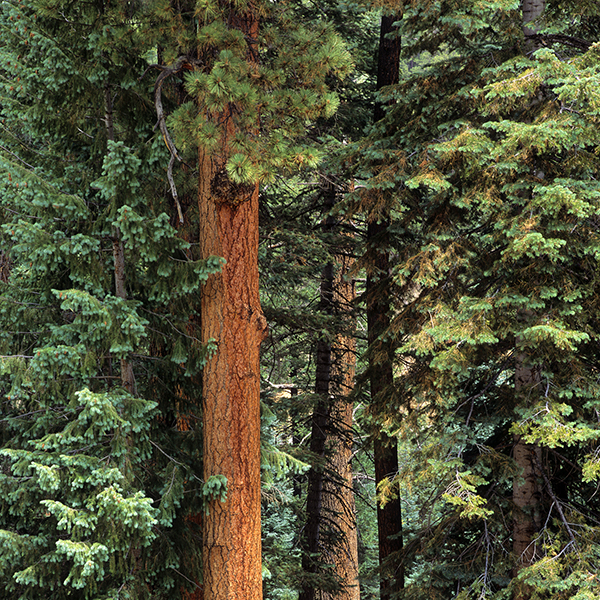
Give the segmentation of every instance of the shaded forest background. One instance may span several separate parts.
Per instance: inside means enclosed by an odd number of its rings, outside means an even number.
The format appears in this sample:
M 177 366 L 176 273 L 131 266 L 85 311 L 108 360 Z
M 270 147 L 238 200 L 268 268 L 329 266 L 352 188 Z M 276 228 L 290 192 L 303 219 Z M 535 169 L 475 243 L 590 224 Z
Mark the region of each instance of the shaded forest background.
M 591 0 L 498 0 L 375 2 L 223 0 L 1 0 L 0 9 L 0 590 L 1 598 L 359 600 L 591 600 L 600 596 L 600 371 L 598 283 L 600 252 L 600 4 Z

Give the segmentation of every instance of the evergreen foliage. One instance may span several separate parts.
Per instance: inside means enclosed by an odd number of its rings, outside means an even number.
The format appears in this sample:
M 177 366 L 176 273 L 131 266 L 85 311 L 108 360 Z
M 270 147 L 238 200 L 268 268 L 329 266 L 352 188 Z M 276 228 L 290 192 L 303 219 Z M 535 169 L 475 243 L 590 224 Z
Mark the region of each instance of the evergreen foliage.
M 400 413 L 388 413 L 410 453 L 395 482 L 421 495 L 419 510 L 428 520 L 412 528 L 402 559 L 409 570 L 405 598 L 583 598 L 597 595 L 594 573 L 597 551 L 594 463 L 598 434 L 595 406 L 597 401 L 595 275 L 597 270 L 596 223 L 598 210 L 596 101 L 587 83 L 595 78 L 597 9 L 586 4 L 577 9 L 555 2 L 537 38 L 546 44 L 531 55 L 525 55 L 519 7 L 515 2 L 466 3 L 432 2 L 426 6 L 408 2 L 400 24 L 408 70 L 400 84 L 383 92 L 382 98 L 391 102 L 386 117 L 360 145 L 365 186 L 355 204 L 369 214 L 386 208 L 392 211 L 391 242 L 396 258 L 393 276 L 397 298 L 392 330 L 400 359 L 397 392 Z M 533 539 L 535 563 L 519 570 L 520 557 L 512 555 L 511 524 L 518 516 L 510 494 L 522 475 L 511 458 L 514 435 L 541 448 L 541 461 L 533 466 L 538 484 L 541 527 Z M 514 379 L 519 368 L 537 374 L 528 388 L 519 391 Z M 564 47 L 581 35 L 590 43 Z
M 87 3 L 3 2 L 1 9 L 2 122 L 0 163 L 2 172 L 2 249 L 10 261 L 1 291 L 2 397 L 2 543 L 0 577 L 7 598 L 62 597 L 101 598 L 145 598 L 170 593 L 198 577 L 197 549 L 185 516 L 202 504 L 197 434 L 177 432 L 177 413 L 190 412 L 185 399 L 191 397 L 191 376 L 198 373 L 207 351 L 187 332 L 202 281 L 222 267 L 220 259 L 195 260 L 194 248 L 173 229 L 165 175 L 168 152 L 152 128 L 156 119 L 144 72 L 160 31 L 150 38 L 152 12 L 134 14 L 129 3 Z M 117 229 L 124 247 L 127 299 L 115 295 L 113 251 Z M 138 378 L 136 395 L 120 386 L 122 360 L 133 361 Z
M 322 270 L 353 232 L 357 277 L 376 275 L 391 300 L 390 327 L 368 350 L 360 338 L 355 461 L 362 599 L 377 598 L 372 468 L 361 440 L 375 428 L 399 439 L 400 470 L 378 486 L 379 503 L 401 492 L 405 548 L 382 567 L 406 570 L 402 599 L 585 599 L 598 597 L 599 529 L 598 281 L 600 194 L 598 182 L 600 10 L 593 2 L 549 0 L 535 32 L 525 39 L 520 4 L 514 0 L 386 2 L 386 10 L 397 14 L 403 48 L 400 82 L 373 95 L 378 13 L 369 3 L 116 1 L 4 0 L 0 5 L 0 584 L 6 598 L 183 598 L 201 582 L 202 523 L 209 501 L 227 499 L 228 483 L 222 474 L 202 480 L 201 369 L 218 347 L 199 343 L 201 285 L 224 266 L 221 257 L 199 258 L 196 209 L 198 149 L 225 162 L 211 192 L 226 202 L 243 201 L 245 189 L 261 181 L 261 295 L 271 329 L 262 354 L 263 588 L 267 599 L 294 600 L 306 580 L 300 551 L 308 467 L 327 468 L 308 452 L 309 418 L 323 395 L 313 394 L 316 347 L 347 331 L 344 319 L 318 306 Z M 513 452 L 519 442 L 533 448 L 530 467 L 537 486 L 531 561 L 514 554 L 515 490 L 527 477 Z M 394 386 L 369 399 L 365 363 L 379 359 L 386 344 L 395 352 Z M 336 574 L 324 563 L 312 574 L 315 589 L 336 588 Z M 236 26 L 247 10 L 262 21 L 253 39 Z M 391 221 L 379 237 L 362 246 L 367 222 L 383 224 Z M 350 190 L 355 186 L 333 210 L 326 200 L 327 188 Z M 390 255 L 391 273 L 377 276 L 377 255 Z M 369 126 L 375 100 L 386 107 L 384 119 Z M 323 225 L 338 219 L 343 225 L 335 232 Z M 358 338 L 367 325 L 358 313 Z

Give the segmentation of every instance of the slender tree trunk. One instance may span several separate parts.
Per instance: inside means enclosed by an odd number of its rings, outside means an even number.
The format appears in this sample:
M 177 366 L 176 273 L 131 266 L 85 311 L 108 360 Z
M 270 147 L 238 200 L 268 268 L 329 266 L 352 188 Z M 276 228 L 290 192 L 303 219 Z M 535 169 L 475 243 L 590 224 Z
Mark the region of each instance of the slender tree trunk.
M 543 15 L 545 8 L 546 0 L 522 0 L 522 10 L 523 32 L 525 36 L 525 50 L 528 55 L 540 48 L 540 43 L 526 37 L 536 33 L 538 29 L 539 20 Z
M 126 284 L 125 261 L 125 252 L 121 232 L 117 226 L 114 226 L 112 231 L 113 251 L 113 258 L 115 278 L 115 296 L 127 300 Z M 130 360 L 123 358 L 120 360 L 121 372 L 121 384 L 127 391 L 133 395 L 137 394 L 133 365 Z M 108 141 L 114 141 L 115 137 L 113 115 L 113 105 L 110 85 L 107 81 L 105 88 L 105 123 Z
M 331 345 L 326 339 L 320 338 L 317 344 L 316 363 L 315 391 L 319 398 L 312 414 L 311 425 L 310 451 L 314 462 L 308 474 L 308 480 L 306 510 L 307 518 L 303 534 L 303 550 L 302 567 L 306 578 L 298 600 L 315 600 L 319 586 L 318 575 L 320 571 L 319 556 L 322 532 L 322 513 L 324 474 L 326 459 L 326 442 L 329 434 L 331 405 L 328 397 L 331 378 Z M 333 292 L 333 263 L 328 263 L 324 268 L 321 278 L 320 297 L 320 310 L 327 313 L 331 311 Z
M 513 455 L 518 471 L 513 483 L 513 550 L 516 562 L 513 572 L 513 577 L 517 575 L 521 569 L 532 565 L 538 558 L 536 550 L 536 537 L 541 528 L 541 511 L 542 493 L 541 474 L 538 467 L 542 464 L 542 455 L 540 446 L 536 444 L 526 444 L 519 435 L 514 435 Z M 516 356 L 515 381 L 515 393 L 521 405 L 529 405 L 538 393 L 538 387 L 540 383 L 540 368 L 529 366 L 527 357 L 524 353 Z M 515 600 L 528 600 L 530 595 L 527 586 L 517 586 Z
M 3 252 L 5 251 L 0 250 L 0 281 L 6 283 L 10 275 L 10 259 L 8 255 Z
M 322 555 L 323 562 L 332 562 L 342 590 L 336 594 L 319 592 L 316 597 L 320 600 L 360 600 L 360 590 L 358 576 L 358 545 L 351 462 L 353 439 L 353 405 L 348 399 L 354 385 L 356 354 L 356 342 L 352 333 L 354 322 L 352 312 L 355 293 L 353 281 L 348 278 L 352 265 L 352 260 L 349 254 L 338 253 L 335 258 L 337 270 L 333 288 L 333 301 L 336 312 L 341 313 L 347 330 L 337 335 L 332 350 L 331 379 L 331 393 L 333 400 L 330 415 L 331 426 L 326 445 L 328 452 L 328 466 L 333 475 L 326 478 L 323 487 L 322 513 L 330 519 L 333 539 Z
M 203 392 L 204 480 L 220 474 L 227 478 L 227 497 L 225 503 L 216 498 L 210 499 L 203 525 L 203 586 L 205 600 L 262 600 L 261 556 L 259 347 L 267 332 L 267 325 L 259 303 L 258 272 L 258 185 L 237 185 L 228 179 L 225 168 L 229 153 L 229 141 L 235 133 L 234 116 L 235 107 L 231 106 L 220 115 L 212 115 L 222 127 L 220 152 L 207 155 L 201 148 L 199 154 L 199 191 L 200 247 L 202 257 L 219 256 L 227 260 L 221 273 L 210 276 L 203 289 L 201 308 L 202 343 L 216 343 L 216 352 L 207 362 L 203 372 Z M 241 30 L 250 43 L 258 37 L 258 20 L 250 10 L 245 14 L 231 16 L 231 26 Z
M 386 213 L 382 218 L 375 217 L 370 220 L 367 231 L 367 242 L 374 260 L 371 273 L 367 279 L 367 305 L 368 339 L 371 352 L 369 364 L 371 396 L 375 407 L 393 386 L 393 351 L 387 343 L 382 342 L 380 337 L 389 327 L 390 299 L 385 286 L 379 284 L 389 276 L 389 253 L 387 249 L 387 231 L 390 224 L 389 217 Z M 377 515 L 379 542 L 379 558 L 381 575 L 380 598 L 386 600 L 404 586 L 404 576 L 402 564 L 395 569 L 390 568 L 388 557 L 403 550 L 401 500 L 397 497 L 390 500 L 383 506 L 378 504 Z M 377 85 L 378 89 L 398 82 L 399 72 L 400 39 L 393 25 L 399 15 L 383 15 L 381 21 Z M 377 484 L 398 471 L 398 455 L 397 442 L 380 431 L 374 431 L 374 442 L 375 479 Z M 376 102 L 375 115 L 376 122 L 384 117 L 384 107 Z
M 307 508 L 307 520 L 304 533 L 303 569 L 308 575 L 299 600 L 357 600 L 360 596 L 358 581 L 358 549 L 351 465 L 352 439 L 352 405 L 347 398 L 354 385 L 355 365 L 355 341 L 351 331 L 354 325 L 352 306 L 354 298 L 354 283 L 347 278 L 351 267 L 351 256 L 342 250 L 323 269 L 320 293 L 320 309 L 324 314 L 339 315 L 346 331 L 337 334 L 332 345 L 325 339 L 319 340 L 317 348 L 315 392 L 319 395 L 319 400 L 313 412 L 310 451 L 318 461 L 308 473 Z M 322 569 L 326 565 L 334 565 L 335 581 L 324 585 Z M 328 208 L 333 208 L 336 196 L 335 186 L 328 186 Z M 336 226 L 335 219 L 329 216 L 325 225 L 331 232 Z M 333 585 L 338 588 L 334 591 L 327 589 Z
M 538 472 L 538 466 L 542 464 L 540 447 L 536 444 L 527 444 L 516 434 L 513 441 L 513 456 L 519 471 L 513 482 L 513 502 L 514 506 L 513 527 L 513 551 L 517 562 L 513 571 L 515 577 L 522 568 L 532 565 L 536 560 L 536 551 L 535 538 L 541 527 L 541 507 L 542 495 L 539 480 L 542 474 Z M 537 395 L 540 382 L 540 369 L 530 364 L 531 357 L 523 352 L 517 352 L 515 368 L 515 394 L 520 405 L 530 405 L 533 398 Z M 524 36 L 534 34 L 538 28 L 533 22 L 541 18 L 545 9 L 545 0 L 522 0 L 522 15 Z M 519 588 L 516 593 L 515 600 L 526 600 L 530 597 L 526 588 Z M 518 318 L 524 324 L 532 319 L 533 313 L 524 310 L 519 313 Z M 526 39 L 526 50 L 529 54 L 539 47 L 534 41 Z

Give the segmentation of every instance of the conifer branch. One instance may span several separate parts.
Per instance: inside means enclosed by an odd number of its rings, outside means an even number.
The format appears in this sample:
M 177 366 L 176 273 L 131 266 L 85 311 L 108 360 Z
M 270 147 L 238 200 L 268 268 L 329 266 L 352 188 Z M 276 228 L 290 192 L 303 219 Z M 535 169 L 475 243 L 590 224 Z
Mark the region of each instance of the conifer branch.
M 531 34 L 526 34 L 526 39 L 538 42 L 543 46 L 547 46 L 553 43 L 559 43 L 586 51 L 591 47 L 592 43 L 584 39 L 562 34 L 540 34 L 535 33 Z
M 572 544 L 576 547 L 576 540 L 573 532 L 563 512 L 561 503 L 555 495 L 553 491 L 551 483 L 547 475 L 542 466 L 538 457 L 534 455 L 537 470 L 540 472 L 545 482 L 548 493 L 556 506 L 561 520 L 565 527 Z
M 180 223 L 184 222 L 182 211 L 177 192 L 173 176 L 173 166 L 176 158 L 180 162 L 184 162 L 179 154 L 166 125 L 166 121 L 162 101 L 162 86 L 166 78 L 180 71 L 185 68 L 190 69 L 194 65 L 201 64 L 198 60 L 182 55 L 175 61 L 171 67 L 165 67 L 158 65 L 152 65 L 148 68 L 157 67 L 163 70 L 156 80 L 154 88 L 154 95 L 155 107 L 158 119 L 158 125 L 166 145 L 170 153 L 171 157 L 168 165 L 167 174 L 172 196 L 176 204 Z

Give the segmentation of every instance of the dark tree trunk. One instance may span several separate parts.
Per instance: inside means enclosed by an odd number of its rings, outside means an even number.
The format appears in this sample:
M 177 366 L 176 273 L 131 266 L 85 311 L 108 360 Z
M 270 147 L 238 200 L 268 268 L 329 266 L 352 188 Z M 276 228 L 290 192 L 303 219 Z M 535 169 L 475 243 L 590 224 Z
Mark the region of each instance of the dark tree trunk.
M 373 216 L 368 220 L 367 243 L 373 261 L 367 279 L 367 314 L 370 355 L 369 365 L 371 397 L 374 411 L 393 386 L 393 349 L 380 338 L 390 325 L 390 303 L 387 279 L 389 275 L 389 252 L 387 248 L 387 233 L 390 223 L 388 214 Z M 379 558 L 381 575 L 380 598 L 386 600 L 404 586 L 404 574 L 402 564 L 392 568 L 390 556 L 403 550 L 401 502 L 399 496 L 386 502 L 384 506 L 378 505 L 377 513 L 379 544 Z M 377 89 L 395 84 L 399 81 L 399 61 L 401 41 L 393 22 L 399 20 L 399 15 L 383 15 L 381 21 L 378 66 Z M 373 432 L 376 485 L 398 471 L 398 456 L 397 441 L 377 430 Z M 375 122 L 385 116 L 385 107 L 379 102 L 375 106 Z

